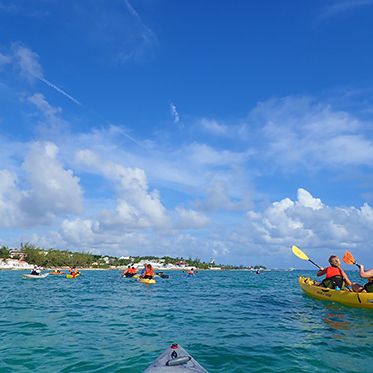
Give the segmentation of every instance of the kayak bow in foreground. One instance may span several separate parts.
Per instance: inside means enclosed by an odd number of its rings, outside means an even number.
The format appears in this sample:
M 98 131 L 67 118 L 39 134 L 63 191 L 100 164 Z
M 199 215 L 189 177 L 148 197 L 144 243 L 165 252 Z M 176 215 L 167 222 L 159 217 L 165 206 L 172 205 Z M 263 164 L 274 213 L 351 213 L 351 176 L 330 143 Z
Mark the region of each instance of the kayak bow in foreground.
M 199 373 L 208 373 L 187 351 L 177 344 L 173 344 L 156 359 L 143 373 L 163 373 L 167 372 L 172 373 L 192 372 Z
M 373 309 L 373 293 L 360 292 L 360 293 L 355 292 L 351 292 L 347 290 L 338 290 L 330 289 L 314 285 L 314 281 L 312 279 L 304 277 L 299 277 L 298 282 L 303 291 L 310 296 L 320 300 L 326 300 L 343 304 L 352 307 Z

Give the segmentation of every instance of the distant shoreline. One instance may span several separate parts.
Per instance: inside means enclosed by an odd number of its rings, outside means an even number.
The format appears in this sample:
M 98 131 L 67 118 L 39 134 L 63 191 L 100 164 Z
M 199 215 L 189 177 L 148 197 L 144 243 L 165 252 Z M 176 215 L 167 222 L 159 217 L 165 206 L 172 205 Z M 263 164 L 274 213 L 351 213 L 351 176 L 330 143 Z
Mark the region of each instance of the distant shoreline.
M 109 268 L 98 268 L 90 267 L 84 268 L 76 267 L 80 271 L 122 271 L 128 268 L 127 267 Z M 220 272 L 223 271 L 239 271 L 252 272 L 256 272 L 256 270 L 242 269 L 222 269 L 224 268 L 218 270 L 214 269 L 195 268 L 194 270 L 195 272 L 202 271 Z M 168 271 L 182 271 L 186 272 L 190 269 L 176 268 L 154 268 L 154 270 L 159 272 Z M 30 271 L 33 267 L 28 268 L 0 268 L 0 271 Z M 57 269 L 61 271 L 69 271 L 69 269 L 60 267 L 60 268 L 51 269 L 51 268 L 41 270 L 44 272 L 51 272 Z M 271 270 L 261 270 L 261 272 L 267 272 Z

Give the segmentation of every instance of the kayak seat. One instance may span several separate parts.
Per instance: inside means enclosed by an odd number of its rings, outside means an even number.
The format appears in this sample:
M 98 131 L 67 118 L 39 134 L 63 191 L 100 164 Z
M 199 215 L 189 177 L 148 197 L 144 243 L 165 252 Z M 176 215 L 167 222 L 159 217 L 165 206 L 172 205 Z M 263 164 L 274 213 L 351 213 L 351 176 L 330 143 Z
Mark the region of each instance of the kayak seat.
M 330 289 L 336 289 L 337 287 L 342 290 L 345 284 L 344 280 L 342 276 L 333 276 L 333 277 L 326 279 L 325 279 L 322 281 L 320 286 Z
M 166 362 L 166 366 L 175 366 L 182 365 L 188 363 L 191 359 L 191 357 L 189 356 L 179 356 L 181 357 L 176 357 L 171 359 Z

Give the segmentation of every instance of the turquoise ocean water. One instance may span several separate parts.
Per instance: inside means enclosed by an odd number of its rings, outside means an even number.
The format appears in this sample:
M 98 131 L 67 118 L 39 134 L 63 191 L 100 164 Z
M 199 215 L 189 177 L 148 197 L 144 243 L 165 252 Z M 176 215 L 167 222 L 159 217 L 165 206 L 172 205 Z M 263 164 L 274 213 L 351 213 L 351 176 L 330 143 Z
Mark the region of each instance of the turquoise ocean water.
M 170 272 L 170 279 L 158 279 L 156 285 L 148 286 L 135 281 L 121 278 L 119 271 L 84 271 L 82 276 L 75 280 L 68 280 L 60 276 L 50 276 L 44 280 L 24 280 L 20 271 L 0 271 L 0 372 L 141 372 L 171 343 L 178 342 L 185 348 L 210 372 L 373 372 L 373 310 L 354 309 L 331 303 L 318 301 L 303 295 L 297 284 L 299 274 L 315 274 L 307 271 L 253 273 L 242 271 L 205 271 L 192 278 L 181 272 Z M 350 276 L 357 281 L 357 274 Z

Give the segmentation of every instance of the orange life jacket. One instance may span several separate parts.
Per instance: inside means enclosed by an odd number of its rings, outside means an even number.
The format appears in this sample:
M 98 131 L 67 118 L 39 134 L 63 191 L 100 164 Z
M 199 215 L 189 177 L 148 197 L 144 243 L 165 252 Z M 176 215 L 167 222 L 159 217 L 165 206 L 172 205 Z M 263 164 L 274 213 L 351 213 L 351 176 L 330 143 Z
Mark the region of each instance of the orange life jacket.
M 151 276 L 154 277 L 154 269 L 152 268 L 146 268 L 145 274 L 143 275 L 147 276 Z
M 327 267 L 326 272 L 326 279 L 337 276 L 342 276 L 342 274 L 339 268 L 330 266 L 331 267 Z

